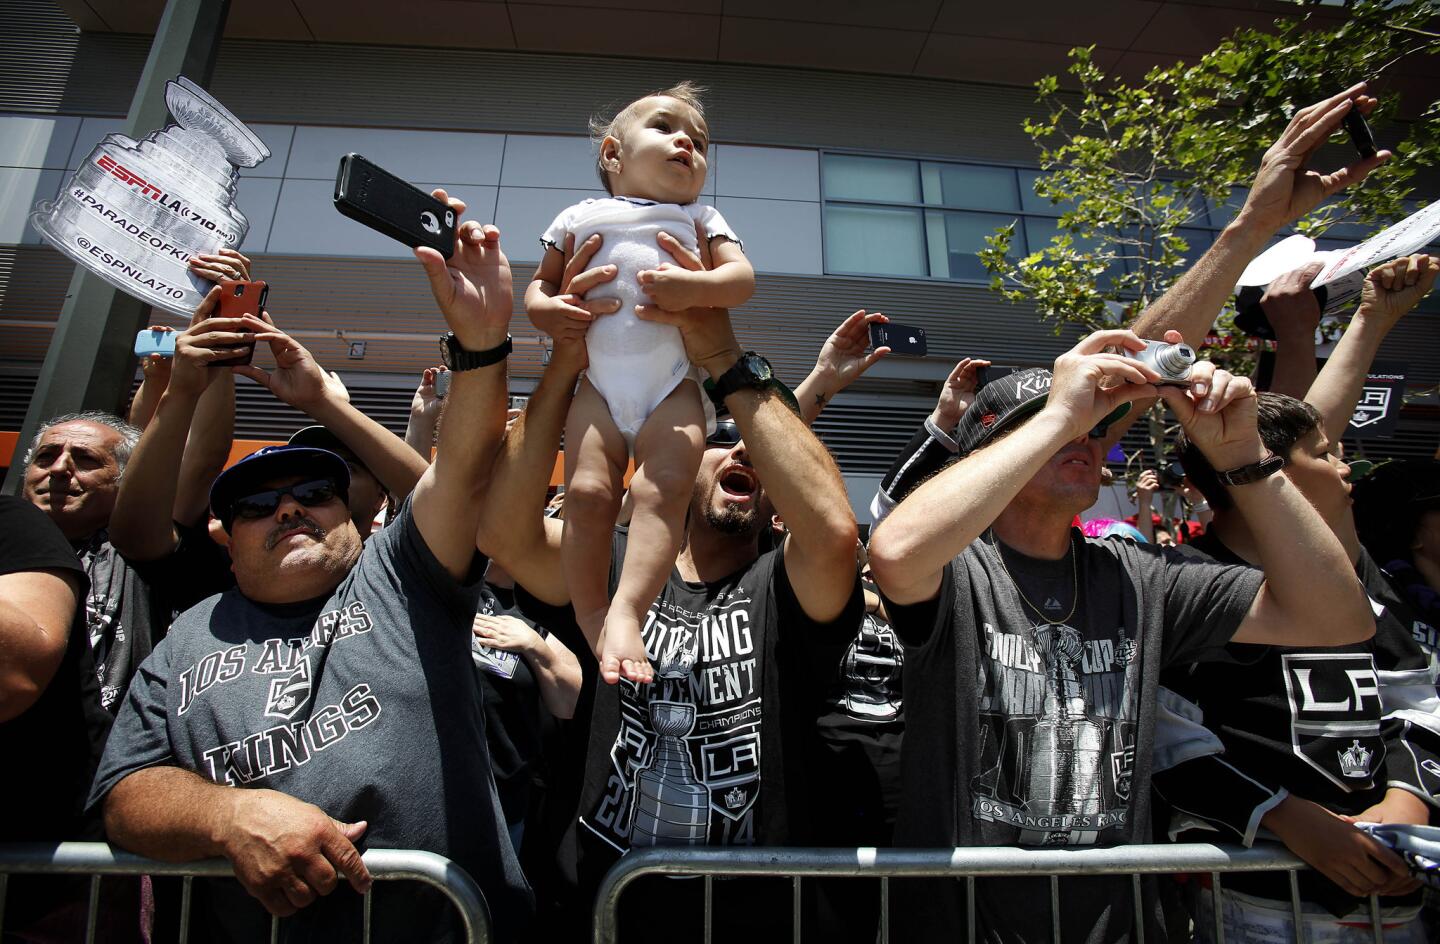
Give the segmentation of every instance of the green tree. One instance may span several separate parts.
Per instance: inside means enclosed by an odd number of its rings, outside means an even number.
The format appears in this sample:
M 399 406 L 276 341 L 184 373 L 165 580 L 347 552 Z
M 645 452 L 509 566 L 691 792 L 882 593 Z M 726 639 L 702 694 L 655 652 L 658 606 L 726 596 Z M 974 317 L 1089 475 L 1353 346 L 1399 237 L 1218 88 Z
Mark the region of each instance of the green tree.
M 1279 135 L 1296 109 L 1365 78 L 1382 98 L 1371 120 L 1381 138 L 1404 132 L 1393 157 L 1360 187 L 1352 188 L 1299 222 L 1297 230 L 1316 237 L 1339 222 L 1384 225 L 1406 216 L 1416 172 L 1440 160 L 1440 99 L 1430 103 L 1419 120 L 1403 125 L 1387 123 L 1397 104 L 1384 96 L 1384 78 L 1406 57 L 1440 52 L 1436 0 L 1352 0 L 1344 20 L 1334 20 L 1335 8 L 1300 2 L 1295 15 L 1276 19 L 1273 31 L 1240 30 L 1194 64 L 1152 69 L 1138 85 L 1115 81 L 1093 62 L 1092 48 L 1072 49 L 1070 72 L 1079 92 L 1062 91 L 1054 75 L 1036 83 L 1046 118 L 1024 122 L 1038 149 L 1043 175 L 1034 188 L 1063 211 L 1052 242 L 1018 258 L 1013 255 L 1014 223 L 997 231 L 980 254 L 994 289 L 1013 302 L 1031 302 L 1060 330 L 1069 323 L 1091 329 L 1114 325 L 1117 306 L 1137 313 L 1167 290 L 1203 247 L 1192 247 L 1182 232 L 1211 206 L 1240 205 L 1233 192 L 1250 181 L 1261 153 Z M 1234 338 L 1224 329 L 1228 316 L 1222 316 L 1222 335 L 1233 350 Z

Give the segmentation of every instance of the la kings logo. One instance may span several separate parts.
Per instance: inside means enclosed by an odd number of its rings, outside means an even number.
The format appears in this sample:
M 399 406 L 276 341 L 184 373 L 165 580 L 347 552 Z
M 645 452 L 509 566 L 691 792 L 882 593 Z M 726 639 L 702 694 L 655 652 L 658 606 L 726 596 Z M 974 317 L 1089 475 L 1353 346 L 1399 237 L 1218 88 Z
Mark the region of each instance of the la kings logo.
M 1294 653 L 1281 656 L 1291 716 L 1292 752 L 1337 786 L 1347 791 L 1369 788 L 1386 752 L 1380 734 L 1382 706 L 1374 663 L 1369 653 Z
M 264 715 L 290 721 L 309 701 L 311 690 L 311 680 L 308 660 L 300 659 L 294 672 L 271 680 Z

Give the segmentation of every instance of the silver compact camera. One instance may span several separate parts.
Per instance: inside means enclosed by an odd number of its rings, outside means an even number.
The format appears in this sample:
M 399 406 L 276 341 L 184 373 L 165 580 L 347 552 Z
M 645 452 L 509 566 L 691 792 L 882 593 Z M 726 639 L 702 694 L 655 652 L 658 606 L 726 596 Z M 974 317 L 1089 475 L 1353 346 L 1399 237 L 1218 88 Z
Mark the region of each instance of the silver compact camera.
M 1197 359 L 1195 351 L 1188 345 L 1161 341 L 1147 340 L 1145 349 L 1138 351 L 1124 350 L 1125 355 L 1146 365 L 1159 375 L 1160 379 L 1156 382 L 1156 386 L 1172 386 L 1189 387 L 1192 368 Z

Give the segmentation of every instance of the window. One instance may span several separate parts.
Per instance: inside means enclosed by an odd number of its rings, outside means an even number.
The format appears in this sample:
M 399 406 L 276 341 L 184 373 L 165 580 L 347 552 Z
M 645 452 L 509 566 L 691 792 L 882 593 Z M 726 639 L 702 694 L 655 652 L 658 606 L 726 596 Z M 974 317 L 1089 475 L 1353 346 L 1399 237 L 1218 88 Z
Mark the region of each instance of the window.
M 822 159 L 826 273 L 876 275 L 988 282 L 989 276 L 977 256 L 994 230 L 1016 222 L 1011 251 L 1015 259 L 1044 248 L 1059 229 L 1057 221 L 1064 209 L 1035 194 L 1034 185 L 1044 175 L 1038 170 L 1000 166 L 826 153 Z M 1236 188 L 1231 207 L 1198 206 L 1195 221 L 1178 232 L 1190 243 L 1187 260 L 1198 259 L 1246 196 L 1242 188 Z M 1123 275 L 1129 263 L 1116 261 L 1109 275 Z

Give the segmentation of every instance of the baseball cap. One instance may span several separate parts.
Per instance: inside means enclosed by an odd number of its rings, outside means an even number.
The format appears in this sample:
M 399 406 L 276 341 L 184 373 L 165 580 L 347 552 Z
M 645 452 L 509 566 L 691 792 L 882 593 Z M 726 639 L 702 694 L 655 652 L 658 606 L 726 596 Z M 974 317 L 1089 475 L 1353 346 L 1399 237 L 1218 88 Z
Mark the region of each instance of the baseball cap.
M 293 446 L 305 446 L 332 452 L 349 462 L 363 465 L 351 450 L 336 435 L 323 425 L 312 425 L 300 429 L 288 439 L 287 444 Z
M 210 510 L 221 522 L 228 534 L 232 523 L 231 506 L 235 500 L 260 490 L 267 481 L 287 476 L 310 475 L 335 481 L 341 497 L 347 503 L 350 478 L 349 468 L 344 459 L 332 451 L 301 445 L 265 447 L 243 458 L 220 474 L 213 483 L 210 492 Z
M 961 419 L 955 434 L 959 455 L 963 457 L 988 443 L 1000 433 L 1015 426 L 1022 420 L 1039 411 L 1046 403 L 1053 376 L 1050 370 L 1043 368 L 1027 368 L 993 380 L 980 389 L 971 405 Z M 1126 402 L 1104 418 L 1095 429 L 1102 430 L 1129 413 L 1130 404 Z

